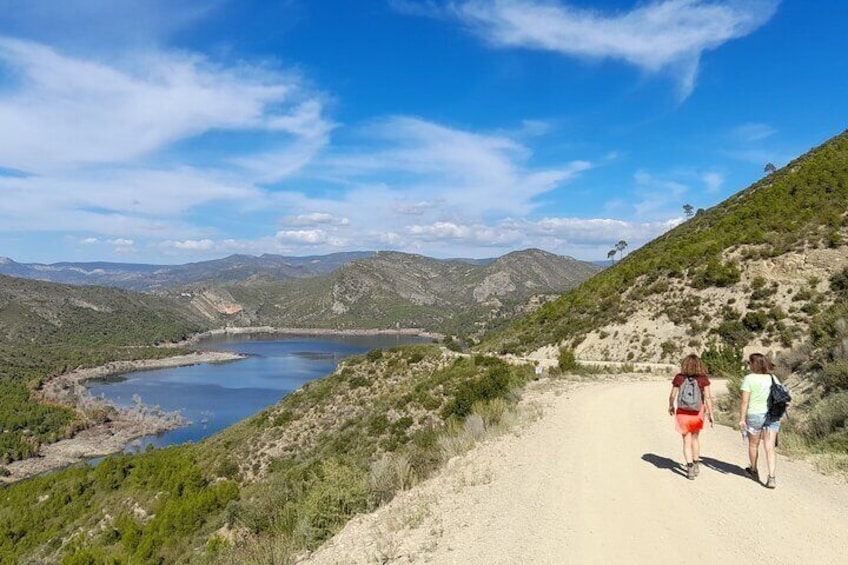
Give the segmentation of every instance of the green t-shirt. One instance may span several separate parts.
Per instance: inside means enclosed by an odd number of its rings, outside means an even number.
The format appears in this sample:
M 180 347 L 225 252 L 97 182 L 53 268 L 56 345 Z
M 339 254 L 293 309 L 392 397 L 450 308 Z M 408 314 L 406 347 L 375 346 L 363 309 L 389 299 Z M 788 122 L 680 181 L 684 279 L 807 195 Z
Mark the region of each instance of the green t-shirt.
M 765 414 L 768 410 L 767 402 L 771 385 L 772 374 L 762 374 L 750 373 L 744 377 L 741 387 L 742 392 L 749 392 L 750 396 L 747 411 L 748 414 Z M 778 383 L 780 382 L 775 378 Z

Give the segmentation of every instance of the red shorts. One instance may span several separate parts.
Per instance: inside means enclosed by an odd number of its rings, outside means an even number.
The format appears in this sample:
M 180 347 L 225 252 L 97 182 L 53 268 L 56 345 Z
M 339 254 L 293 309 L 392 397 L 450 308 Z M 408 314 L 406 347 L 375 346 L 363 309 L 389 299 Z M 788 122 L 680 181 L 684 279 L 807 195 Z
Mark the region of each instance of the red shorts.
M 704 409 L 703 406 L 699 414 L 676 413 L 675 418 L 675 428 L 679 433 L 684 434 L 698 432 L 702 430 L 704 425 Z

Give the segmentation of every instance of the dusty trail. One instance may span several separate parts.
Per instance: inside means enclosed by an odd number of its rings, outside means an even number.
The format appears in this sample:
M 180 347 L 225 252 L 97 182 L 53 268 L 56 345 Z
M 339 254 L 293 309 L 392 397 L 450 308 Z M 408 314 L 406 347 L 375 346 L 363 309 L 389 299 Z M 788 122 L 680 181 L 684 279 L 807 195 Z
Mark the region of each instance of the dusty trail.
M 400 496 L 387 507 L 355 520 L 307 562 L 312 563 L 428 563 L 461 564 L 666 563 L 681 561 L 800 563 L 845 564 L 848 545 L 848 486 L 842 478 L 820 476 L 806 463 L 779 458 L 777 490 L 769 490 L 744 477 L 745 449 L 737 431 L 721 426 L 702 432 L 702 473 L 695 481 L 688 481 L 680 468 L 681 442 L 665 412 L 669 383 L 656 381 L 566 385 L 565 392 L 541 394 L 544 416 L 521 431 L 480 445 L 467 455 L 453 460 L 444 473 Z

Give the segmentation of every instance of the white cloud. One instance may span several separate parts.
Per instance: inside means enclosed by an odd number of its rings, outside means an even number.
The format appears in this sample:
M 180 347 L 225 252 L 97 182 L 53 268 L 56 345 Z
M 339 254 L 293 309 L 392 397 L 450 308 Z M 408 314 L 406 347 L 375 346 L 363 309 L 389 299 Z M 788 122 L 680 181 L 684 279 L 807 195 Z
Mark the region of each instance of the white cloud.
M 469 0 L 449 4 L 446 13 L 458 18 L 495 46 L 546 50 L 577 57 L 622 60 L 652 74 L 666 69 L 677 77 L 681 96 L 685 98 L 694 89 L 701 55 L 733 39 L 748 35 L 769 21 L 777 9 L 780 0 L 660 0 L 642 4 L 629 11 L 605 14 L 596 9 L 580 8 L 559 2 L 534 0 Z
M 79 241 L 83 245 L 93 245 L 98 243 L 98 239 L 96 238 L 91 237 L 87 238 L 84 238 Z
M 336 238 L 331 237 L 329 233 L 324 230 L 318 229 L 310 230 L 281 230 L 276 233 L 275 238 L 282 243 L 292 243 L 310 245 L 328 244 L 333 245 L 340 245 L 343 243 Z
M 298 226 L 321 225 L 320 224 L 345 226 L 350 223 L 347 217 L 337 217 L 331 214 L 316 212 L 297 215 L 283 218 L 281 223 L 285 225 Z
M 106 240 L 109 244 L 122 247 L 127 247 L 132 246 L 136 243 L 131 239 L 120 238 L 116 238 L 118 239 L 114 239 Z
M 188 213 L 215 203 L 230 202 L 237 208 L 262 208 L 269 192 L 258 184 L 297 173 L 327 145 L 333 125 L 323 118 L 321 96 L 307 90 L 299 76 L 275 69 L 269 64 L 251 66 L 245 63 L 226 67 L 194 54 L 150 49 L 126 54 L 114 53 L 108 62 L 64 54 L 44 45 L 0 36 L 0 69 L 6 82 L 0 83 L 0 163 L 4 170 L 17 170 L 28 174 L 0 175 L 0 229 L 15 231 L 85 231 L 114 236 L 125 234 L 201 240 L 210 228 L 191 225 Z M 175 164 L 168 152 L 176 142 L 186 142 L 213 130 L 221 140 L 232 134 L 251 143 L 228 144 L 227 156 L 208 165 Z
M 165 241 L 162 245 L 165 247 L 169 247 L 180 250 L 197 251 L 206 251 L 214 249 L 216 246 L 215 242 L 209 239 L 204 239 L 200 240 Z
M 276 129 L 284 117 L 270 110 L 270 106 L 287 100 L 295 84 L 290 85 L 281 77 L 257 68 L 220 68 L 200 56 L 168 52 L 150 52 L 122 62 L 125 68 L 64 56 L 45 46 L 23 41 L 0 38 L 0 64 L 13 71 L 18 80 L 16 88 L 8 89 L 0 97 L 0 118 L 5 134 L 0 140 L 0 158 L 5 166 L 38 173 L 90 163 L 122 163 L 145 156 L 171 143 L 214 129 Z M 59 149 L 45 152 L 45 147 Z
M 587 160 L 576 160 L 560 165 L 537 170 L 527 165 L 533 154 L 530 149 L 503 135 L 489 135 L 452 128 L 412 117 L 395 117 L 375 123 L 365 133 L 370 141 L 378 144 L 376 150 L 339 152 L 319 163 L 320 167 L 334 175 L 350 179 L 362 179 L 370 184 L 349 193 L 348 198 L 354 195 L 372 207 L 389 199 L 394 201 L 392 209 L 402 214 L 419 214 L 431 210 L 474 210 L 481 215 L 491 212 L 526 213 L 535 208 L 534 198 L 558 188 L 594 166 Z

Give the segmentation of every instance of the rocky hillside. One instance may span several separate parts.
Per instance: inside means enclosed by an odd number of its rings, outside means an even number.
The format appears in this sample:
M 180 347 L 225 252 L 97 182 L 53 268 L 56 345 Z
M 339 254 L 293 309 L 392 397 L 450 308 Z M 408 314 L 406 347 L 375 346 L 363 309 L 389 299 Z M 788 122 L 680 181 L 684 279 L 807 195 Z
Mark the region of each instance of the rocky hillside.
M 78 263 L 31 264 L 19 263 L 7 258 L 0 258 L 0 274 L 25 278 L 79 285 L 113 286 L 132 290 L 145 291 L 177 287 L 198 282 L 221 283 L 249 280 L 257 278 L 289 279 L 310 277 L 326 274 L 353 260 L 371 256 L 374 252 L 349 252 L 318 256 L 294 257 L 266 254 L 257 257 L 248 255 L 233 255 L 222 259 L 178 265 L 153 265 L 100 262 Z
M 710 342 L 768 350 L 785 350 L 807 338 L 812 323 L 835 302 L 834 282 L 848 265 L 848 131 L 832 139 L 713 208 L 698 213 L 678 227 L 627 256 L 619 263 L 487 341 L 490 349 L 523 353 L 548 346 L 547 354 L 562 344 L 574 348 L 582 358 L 618 360 L 676 360 L 683 351 L 699 350 Z
M 294 281 L 258 280 L 229 285 L 198 285 L 180 292 L 197 308 L 211 315 L 216 311 L 226 316 L 228 323 L 243 325 L 267 324 L 282 327 L 368 328 L 416 327 L 435 331 L 469 334 L 533 308 L 528 302 L 538 302 L 572 288 L 601 270 L 597 265 L 532 249 L 506 255 L 486 264 L 474 264 L 461 260 L 442 260 L 395 252 L 379 252 L 372 257 L 352 262 L 326 276 Z
M 45 345 L 54 343 L 96 346 L 100 344 L 121 345 L 144 345 L 167 341 L 179 341 L 192 333 L 207 328 L 207 322 L 193 310 L 167 298 L 141 294 L 112 288 L 72 286 L 17 278 L 0 275 L 0 344 L 16 344 Z

